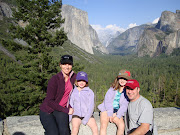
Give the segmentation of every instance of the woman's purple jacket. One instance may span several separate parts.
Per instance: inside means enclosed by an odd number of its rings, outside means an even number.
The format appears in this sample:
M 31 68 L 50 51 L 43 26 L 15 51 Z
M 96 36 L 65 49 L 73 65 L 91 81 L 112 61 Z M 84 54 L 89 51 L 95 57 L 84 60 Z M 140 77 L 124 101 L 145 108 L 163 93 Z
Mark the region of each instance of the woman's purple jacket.
M 88 87 L 84 87 L 79 93 L 79 91 L 76 86 L 71 94 L 70 101 L 70 105 L 74 110 L 73 116 L 74 115 L 76 115 L 80 117 L 85 117 L 82 120 L 82 122 L 85 126 L 93 114 L 94 108 L 94 92 Z M 72 116 L 72 115 L 69 115 L 69 119 L 71 122 Z
M 102 104 L 98 105 L 98 109 L 102 112 L 107 111 L 108 116 L 113 116 L 113 103 L 117 90 L 114 90 L 114 88 L 110 87 L 105 96 L 105 98 Z M 124 115 L 127 110 L 128 105 L 129 101 L 129 100 L 126 94 L 126 90 L 124 89 L 120 97 L 119 103 L 120 107 L 117 112 L 117 117 L 120 118 L 123 116 L 124 116 Z
M 58 111 L 62 112 L 67 113 L 69 112 L 69 108 L 64 107 L 59 105 L 59 103 L 61 100 L 64 94 L 65 90 L 65 82 L 64 77 L 62 73 L 63 72 L 60 72 L 55 75 L 53 76 L 52 77 L 48 82 L 47 91 L 46 97 L 43 102 L 40 106 L 40 110 L 44 112 L 51 113 L 55 110 Z M 73 87 L 76 78 L 76 74 L 72 71 L 70 74 L 70 81 Z

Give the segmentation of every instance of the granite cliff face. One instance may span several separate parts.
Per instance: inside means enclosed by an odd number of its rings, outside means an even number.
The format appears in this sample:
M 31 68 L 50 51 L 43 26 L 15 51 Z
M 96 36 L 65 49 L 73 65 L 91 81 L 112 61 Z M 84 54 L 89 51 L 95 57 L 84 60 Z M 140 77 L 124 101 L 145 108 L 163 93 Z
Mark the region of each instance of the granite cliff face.
M 64 27 L 64 31 L 67 32 L 68 39 L 73 43 L 75 44 L 86 51 L 92 54 L 94 54 L 93 52 L 93 48 L 100 51 L 100 52 L 107 53 L 107 51 L 105 47 L 101 44 L 98 38 L 97 34 L 89 24 L 88 20 L 88 16 L 87 12 L 81 10 L 69 5 L 63 5 L 62 8 L 62 17 L 65 18 L 65 22 L 63 26 Z
M 155 27 L 152 27 L 145 29 L 139 40 L 138 45 L 138 56 L 141 57 L 146 56 L 144 55 L 149 55 L 150 57 L 154 57 L 159 55 L 163 53 L 167 54 L 171 54 L 173 51 L 173 49 L 178 48 L 180 47 L 180 10 L 177 10 L 176 13 L 173 13 L 169 11 L 166 11 L 162 12 L 162 14 L 158 23 Z

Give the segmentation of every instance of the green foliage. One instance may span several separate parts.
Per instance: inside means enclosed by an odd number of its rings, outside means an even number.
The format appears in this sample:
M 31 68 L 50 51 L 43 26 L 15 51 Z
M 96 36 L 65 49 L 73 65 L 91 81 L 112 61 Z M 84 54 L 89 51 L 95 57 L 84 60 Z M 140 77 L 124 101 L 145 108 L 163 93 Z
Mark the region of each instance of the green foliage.
M 175 48 L 171 54 L 171 56 L 180 56 L 180 48 Z
M 179 81 L 178 79 L 180 75 L 180 57 L 171 57 L 171 56 L 151 58 L 149 57 L 138 58 L 138 57 L 134 55 L 130 56 L 122 56 L 114 55 L 112 56 L 108 55 L 106 56 L 102 56 L 100 57 L 106 61 L 102 64 L 91 65 L 87 64 L 84 70 L 88 73 L 90 80 L 89 85 L 90 83 L 90 88 L 92 88 L 96 94 L 96 106 L 102 102 L 104 98 L 104 95 L 107 91 L 117 75 L 119 71 L 119 70 L 124 69 L 130 70 L 133 78 L 138 80 L 140 84 L 141 89 L 140 93 L 145 97 L 150 100 L 151 104 L 152 102 L 153 107 L 167 107 L 172 106 L 179 107 L 179 103 L 178 102 L 180 98 L 180 94 Z
M 180 61 L 179 50 L 177 49 L 173 52 L 171 56 L 163 55 L 156 58 L 145 57 L 139 58 L 135 55 L 130 56 L 108 55 L 99 55 L 98 51 L 95 52 L 98 56 L 89 54 L 67 40 L 67 37 L 63 30 L 56 31 L 55 28 L 60 26 L 64 21 L 61 17 L 60 13 L 61 1 L 33 0 L 17 0 L 17 4 L 19 5 L 18 10 L 14 12 L 15 21 L 11 27 L 12 37 L 22 39 L 28 43 L 28 45 L 24 46 L 13 41 L 9 37 L 8 33 L 4 33 L 7 29 L 2 27 L 8 27 L 4 22 L 0 25 L 2 34 L 1 39 L 1 44 L 15 56 L 16 61 L 6 55 L 1 50 L 0 53 L 0 110 L 0 118 L 4 118 L 8 116 L 20 115 L 33 115 L 39 113 L 39 106 L 42 102 L 46 93 L 47 82 L 52 75 L 60 71 L 59 65 L 60 57 L 65 54 L 69 54 L 73 56 L 74 60 L 74 64 L 73 69 L 76 73 L 83 70 L 88 73 L 89 84 L 90 88 L 94 91 L 96 104 L 95 111 L 97 111 L 97 106 L 103 102 L 105 94 L 121 69 L 126 69 L 131 71 L 132 77 L 140 82 L 141 92 L 142 95 L 151 101 L 153 107 L 167 107 L 169 106 L 180 107 L 180 86 L 179 82 L 180 70 Z M 21 26 L 17 25 L 21 19 Z
M 14 115 L 18 115 L 39 114 L 39 105 L 45 97 L 47 82 L 52 75 L 58 72 L 56 67 L 57 61 L 54 60 L 50 54 L 54 46 L 61 46 L 68 39 L 62 28 L 59 31 L 54 29 L 59 28 L 64 21 L 61 17 L 61 11 L 62 1 L 36 0 L 17 0 L 17 10 L 14 10 L 13 15 L 14 19 L 14 23 L 11 23 L 10 30 L 10 34 L 12 35 L 12 39 L 16 38 L 25 40 L 24 41 L 29 44 L 27 46 L 23 46 L 15 42 L 10 39 L 8 40 L 2 39 L 1 42 L 3 46 L 16 56 L 16 60 L 22 61 L 21 63 L 15 62 L 10 59 L 10 60 L 3 56 L 1 56 L 1 65 L 5 65 L 1 69 L 1 87 L 0 85 L 1 99 L 0 101 L 1 105 L 1 113 L 0 117 L 3 118 L 7 116 Z M 21 22 L 23 25 L 17 25 Z

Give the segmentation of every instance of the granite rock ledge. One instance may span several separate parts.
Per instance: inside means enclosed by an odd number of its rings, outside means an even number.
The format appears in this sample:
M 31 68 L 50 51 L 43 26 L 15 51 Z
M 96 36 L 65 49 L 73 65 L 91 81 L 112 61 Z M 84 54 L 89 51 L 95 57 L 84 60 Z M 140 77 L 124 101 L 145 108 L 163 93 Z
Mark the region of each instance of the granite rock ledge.
M 32 115 L 30 116 L 18 116 L 8 117 L 4 120 L 0 120 L 0 134 L 5 135 L 42 135 L 44 134 L 44 130 L 40 122 L 39 117 L 38 115 Z M 156 125 L 158 130 L 158 134 L 161 135 L 180 135 L 180 108 L 170 107 L 166 108 L 155 108 L 154 111 L 155 117 L 154 117 Z M 92 133 L 89 127 L 87 126 L 81 125 L 79 133 L 79 135 L 92 135 Z M 116 127 L 115 125 L 110 123 L 107 130 L 107 135 L 115 135 L 116 133 Z M 99 113 L 95 111 L 94 116 L 97 122 L 98 128 L 100 128 L 100 124 Z

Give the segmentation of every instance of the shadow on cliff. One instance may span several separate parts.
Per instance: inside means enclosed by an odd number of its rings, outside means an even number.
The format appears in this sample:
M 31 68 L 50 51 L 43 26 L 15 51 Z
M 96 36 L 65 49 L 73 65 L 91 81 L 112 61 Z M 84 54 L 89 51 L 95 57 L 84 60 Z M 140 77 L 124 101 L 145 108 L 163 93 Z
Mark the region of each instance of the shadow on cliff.
M 15 135 L 27 135 L 22 132 L 16 132 L 12 134 Z

